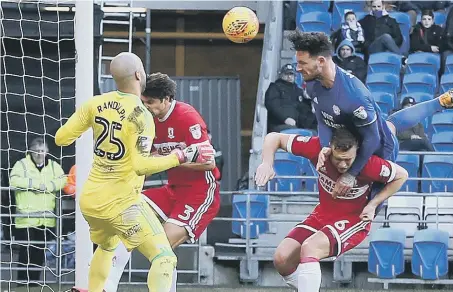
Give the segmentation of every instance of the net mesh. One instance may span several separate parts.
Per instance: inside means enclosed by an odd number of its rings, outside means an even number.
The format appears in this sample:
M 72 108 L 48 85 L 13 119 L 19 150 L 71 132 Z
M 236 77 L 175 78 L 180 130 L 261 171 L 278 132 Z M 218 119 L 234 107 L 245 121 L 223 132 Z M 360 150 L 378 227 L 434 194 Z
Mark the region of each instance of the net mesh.
M 54 136 L 57 130 L 73 112 L 75 108 L 75 71 L 74 14 L 68 6 L 71 1 L 15 1 L 1 0 L 0 4 L 1 96 L 1 169 L 1 280 L 3 289 L 13 290 L 20 286 L 46 286 L 51 290 L 56 290 L 55 283 L 69 283 L 74 281 L 74 199 L 70 194 L 66 194 L 61 188 L 64 184 L 60 176 L 59 166 L 66 175 L 75 161 L 75 147 L 59 148 L 54 143 Z M 43 138 L 47 144 L 48 152 L 43 168 L 38 167 L 42 155 L 38 152 L 47 150 L 35 138 Z

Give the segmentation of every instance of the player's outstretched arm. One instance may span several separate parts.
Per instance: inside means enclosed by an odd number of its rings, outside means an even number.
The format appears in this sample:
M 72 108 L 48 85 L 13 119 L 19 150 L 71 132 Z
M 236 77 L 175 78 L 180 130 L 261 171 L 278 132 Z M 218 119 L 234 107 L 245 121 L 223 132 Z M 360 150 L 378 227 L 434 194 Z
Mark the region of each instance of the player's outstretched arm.
M 263 146 L 262 159 L 262 163 L 258 167 L 255 176 L 255 181 L 256 185 L 260 187 L 266 185 L 268 181 L 272 179 L 276 175 L 273 169 L 274 157 L 277 150 L 280 149 L 287 151 L 287 145 L 292 135 L 272 132 L 266 135 Z
M 57 146 L 66 146 L 70 145 L 91 126 L 90 122 L 91 118 L 91 110 L 90 103 L 88 102 L 79 107 L 76 111 L 68 120 L 63 126 L 59 128 L 55 136 L 55 142 Z
M 399 191 L 408 178 L 408 172 L 402 167 L 394 163 L 387 161 L 388 164 L 391 165 L 395 172 L 395 175 L 393 179 L 385 185 L 385 187 L 371 200 L 369 202 L 365 208 L 360 216 L 363 221 L 369 221 L 373 220 L 375 213 L 376 208 L 382 203 Z

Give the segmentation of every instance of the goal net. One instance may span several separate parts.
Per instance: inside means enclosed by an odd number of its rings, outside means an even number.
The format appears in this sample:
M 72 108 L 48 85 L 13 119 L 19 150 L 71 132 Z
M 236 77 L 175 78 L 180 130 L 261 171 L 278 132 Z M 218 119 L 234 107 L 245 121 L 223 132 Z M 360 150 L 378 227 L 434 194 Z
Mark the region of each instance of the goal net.
M 76 47 L 74 34 L 75 14 L 71 9 L 72 1 L 34 1 L 0 0 L 0 60 L 1 76 L 0 80 L 1 104 L 1 218 L 1 262 L 0 277 L 3 291 L 21 291 L 19 287 L 40 286 L 47 286 L 54 290 L 60 289 L 55 284 L 73 284 L 75 277 L 75 200 L 70 189 L 64 189 L 66 177 L 75 162 L 75 146 L 62 148 L 55 145 L 54 137 L 57 130 L 75 110 L 76 102 Z

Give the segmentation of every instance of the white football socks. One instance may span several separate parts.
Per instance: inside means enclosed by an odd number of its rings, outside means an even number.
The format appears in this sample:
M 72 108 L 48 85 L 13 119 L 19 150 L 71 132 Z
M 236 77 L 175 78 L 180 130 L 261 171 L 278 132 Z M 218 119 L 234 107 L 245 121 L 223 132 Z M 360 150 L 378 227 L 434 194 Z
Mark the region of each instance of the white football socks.
M 321 284 L 321 271 L 320 267 L 319 260 L 312 258 L 303 258 L 298 268 L 299 272 L 298 283 L 298 292 L 319 292 Z
M 291 287 L 295 289 L 298 289 L 298 280 L 299 274 L 301 267 L 300 263 L 297 268 L 294 272 L 289 275 L 285 276 L 283 276 L 283 278 L 287 284 Z
M 121 244 L 116 248 L 112 267 L 108 278 L 104 286 L 105 292 L 116 292 L 118 289 L 118 285 L 121 279 L 124 270 L 130 258 L 131 254 L 126 248 L 123 243 L 119 243 Z

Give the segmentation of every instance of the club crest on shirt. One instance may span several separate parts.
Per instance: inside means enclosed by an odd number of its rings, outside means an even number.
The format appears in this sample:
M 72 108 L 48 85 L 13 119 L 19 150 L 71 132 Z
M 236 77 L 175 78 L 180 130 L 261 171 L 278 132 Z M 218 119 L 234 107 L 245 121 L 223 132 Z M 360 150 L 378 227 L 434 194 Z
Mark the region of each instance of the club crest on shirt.
M 367 117 L 367 113 L 364 107 L 362 106 L 360 106 L 360 107 L 353 111 L 354 116 L 355 116 L 360 119 L 366 119 Z
M 333 111 L 335 115 L 340 115 L 340 109 L 337 105 L 333 105 Z
M 201 127 L 200 124 L 196 124 L 194 125 L 189 127 L 189 129 L 191 133 L 193 138 L 196 139 L 200 139 L 202 135 Z
M 169 139 L 173 139 L 175 138 L 174 133 L 174 128 L 170 128 L 172 127 L 168 128 L 168 137 Z

